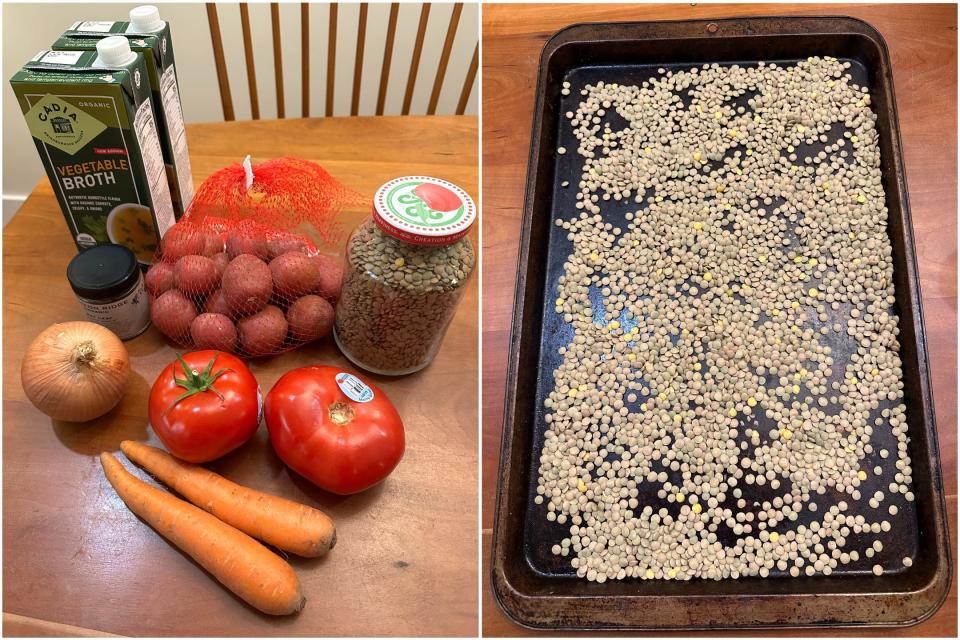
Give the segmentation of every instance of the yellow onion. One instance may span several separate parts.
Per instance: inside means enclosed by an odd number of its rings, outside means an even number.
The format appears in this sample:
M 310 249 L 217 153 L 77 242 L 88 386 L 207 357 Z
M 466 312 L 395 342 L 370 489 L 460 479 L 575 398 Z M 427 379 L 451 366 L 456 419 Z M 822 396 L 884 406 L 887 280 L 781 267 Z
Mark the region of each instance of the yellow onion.
M 90 322 L 75 321 L 52 325 L 37 336 L 27 349 L 21 367 L 21 382 L 28 399 L 37 409 L 54 419 L 75 422 L 85 422 L 102 416 L 118 404 L 124 393 L 130 374 L 129 356 L 121 340 L 107 328 Z

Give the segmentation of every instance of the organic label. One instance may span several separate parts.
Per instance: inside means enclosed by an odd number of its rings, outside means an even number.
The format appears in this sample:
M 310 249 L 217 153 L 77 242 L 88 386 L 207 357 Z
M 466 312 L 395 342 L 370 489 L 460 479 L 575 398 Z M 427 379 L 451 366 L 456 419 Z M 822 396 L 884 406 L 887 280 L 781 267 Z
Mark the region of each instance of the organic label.
M 136 286 L 125 296 L 109 303 L 96 303 L 79 297 L 80 305 L 89 321 L 99 324 L 111 330 L 124 341 L 139 334 L 149 322 L 149 305 L 148 298 L 142 276 Z
M 83 148 L 107 128 L 107 125 L 80 109 L 55 96 L 48 94 L 39 100 L 25 115 L 30 133 L 37 139 L 72 155 Z
M 345 395 L 353 401 L 363 403 L 371 401 L 374 396 L 372 389 L 355 376 L 346 372 L 342 372 L 337 374 L 335 378 L 338 385 Z

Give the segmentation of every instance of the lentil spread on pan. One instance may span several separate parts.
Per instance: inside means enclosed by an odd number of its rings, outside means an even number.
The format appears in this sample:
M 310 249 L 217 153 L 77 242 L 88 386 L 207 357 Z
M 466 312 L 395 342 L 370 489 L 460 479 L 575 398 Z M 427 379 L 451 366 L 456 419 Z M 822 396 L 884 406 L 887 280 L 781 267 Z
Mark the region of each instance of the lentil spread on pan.
M 638 87 L 600 82 L 580 88 L 580 107 L 565 114 L 579 147 L 556 150 L 583 159 L 575 208 L 555 221 L 571 243 L 553 307 L 572 330 L 545 402 L 547 429 L 540 459 L 536 503 L 545 506 L 545 518 L 569 528 L 551 552 L 567 558 L 578 576 L 599 582 L 615 579 L 720 579 L 772 574 L 822 576 L 880 552 L 898 506 L 913 501 L 891 256 L 877 132 L 868 90 L 852 81 L 848 62 L 818 56 L 794 64 L 712 65 L 659 73 Z M 620 226 L 603 220 L 601 210 L 608 202 L 636 204 Z M 875 433 L 892 433 L 896 451 L 874 450 Z M 879 475 L 886 491 L 860 492 Z M 622 129 L 611 127 L 608 110 L 627 123 Z M 563 96 L 579 90 L 564 82 Z M 760 415 L 771 428 L 757 429 Z M 767 498 L 753 499 L 759 487 Z

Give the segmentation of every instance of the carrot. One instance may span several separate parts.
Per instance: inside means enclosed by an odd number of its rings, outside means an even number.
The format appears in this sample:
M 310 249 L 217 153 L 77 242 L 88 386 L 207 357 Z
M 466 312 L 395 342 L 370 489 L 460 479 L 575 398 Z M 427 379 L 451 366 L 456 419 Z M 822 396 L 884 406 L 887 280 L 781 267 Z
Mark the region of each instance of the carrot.
M 279 548 L 304 557 L 319 557 L 336 544 L 336 531 L 332 520 L 321 511 L 302 504 L 236 484 L 201 466 L 184 462 L 157 448 L 138 442 L 126 440 L 121 443 L 121 450 L 132 461 L 195 505 L 251 536 Z
M 286 615 L 301 610 L 305 601 L 298 578 L 287 562 L 250 537 L 202 510 L 140 480 L 127 471 L 113 455 L 102 452 L 100 459 L 107 479 L 130 510 L 144 520 L 160 534 L 191 557 L 225 586 L 252 606 L 267 614 Z

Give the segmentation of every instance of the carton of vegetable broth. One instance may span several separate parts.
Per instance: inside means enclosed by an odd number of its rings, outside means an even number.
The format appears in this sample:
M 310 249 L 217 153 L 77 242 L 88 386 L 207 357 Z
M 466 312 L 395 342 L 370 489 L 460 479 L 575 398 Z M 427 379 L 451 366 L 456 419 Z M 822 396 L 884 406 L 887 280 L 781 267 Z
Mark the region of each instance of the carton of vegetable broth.
M 52 46 L 52 50 L 95 50 L 97 42 L 106 37 L 119 35 L 128 39 L 132 50 L 144 55 L 152 94 L 152 103 L 176 218 L 180 218 L 192 201 L 194 190 L 175 64 L 174 53 L 169 23 L 160 20 L 156 7 L 137 7 L 130 16 L 144 18 L 139 22 L 117 21 L 83 21 L 73 23 Z
M 149 264 L 165 231 L 176 222 L 151 102 L 151 92 L 144 56 L 130 51 L 128 44 L 113 42 L 114 51 L 104 48 L 109 55 L 101 59 L 97 51 L 41 51 L 9 80 L 77 247 L 81 250 L 99 244 L 120 244 L 132 249 L 141 263 Z

